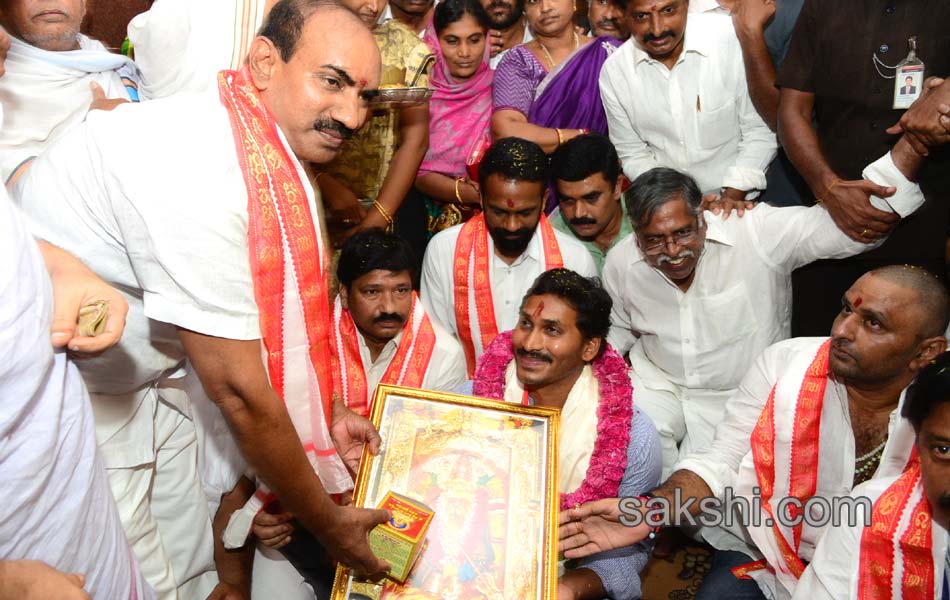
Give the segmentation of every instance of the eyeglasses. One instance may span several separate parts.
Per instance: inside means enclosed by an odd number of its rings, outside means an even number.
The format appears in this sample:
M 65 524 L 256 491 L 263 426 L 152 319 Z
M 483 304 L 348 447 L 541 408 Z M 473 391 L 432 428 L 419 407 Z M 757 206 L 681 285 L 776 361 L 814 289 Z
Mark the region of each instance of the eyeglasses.
M 652 255 L 661 254 L 667 245 L 672 242 L 679 246 L 683 246 L 692 242 L 697 236 L 698 230 L 693 228 L 688 228 L 677 231 L 670 235 L 662 236 L 650 236 L 645 239 L 637 238 L 641 249 L 645 254 Z

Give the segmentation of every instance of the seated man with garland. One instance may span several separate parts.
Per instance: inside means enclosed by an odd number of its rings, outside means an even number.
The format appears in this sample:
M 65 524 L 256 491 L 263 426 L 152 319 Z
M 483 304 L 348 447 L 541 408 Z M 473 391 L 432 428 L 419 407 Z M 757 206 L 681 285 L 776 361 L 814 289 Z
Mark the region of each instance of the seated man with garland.
M 561 510 L 589 501 L 616 495 L 636 496 L 653 488 L 660 478 L 661 454 L 658 433 L 649 417 L 634 407 L 632 388 L 625 361 L 606 343 L 612 299 L 596 281 L 561 268 L 546 271 L 537 278 L 523 300 L 515 329 L 498 335 L 479 359 L 473 381 L 465 393 L 508 402 L 557 408 L 562 410 L 558 460 Z M 646 564 L 652 545 L 649 541 L 598 554 L 579 561 L 569 561 L 558 583 L 558 600 L 611 599 L 628 600 L 642 596 L 639 574 Z

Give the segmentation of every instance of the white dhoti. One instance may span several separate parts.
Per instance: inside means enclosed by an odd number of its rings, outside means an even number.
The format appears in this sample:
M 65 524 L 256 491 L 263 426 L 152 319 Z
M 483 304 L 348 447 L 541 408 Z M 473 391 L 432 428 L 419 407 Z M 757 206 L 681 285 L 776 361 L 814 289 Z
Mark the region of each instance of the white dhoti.
M 652 419 L 660 435 L 663 458 L 662 480 L 668 478 L 679 459 L 688 455 L 695 450 L 708 447 L 712 443 L 716 427 L 723 416 L 726 402 L 736 390 L 720 390 L 689 388 L 673 383 L 667 375 L 647 358 L 641 348 L 639 343 L 630 350 L 631 378 L 634 390 L 636 406 Z

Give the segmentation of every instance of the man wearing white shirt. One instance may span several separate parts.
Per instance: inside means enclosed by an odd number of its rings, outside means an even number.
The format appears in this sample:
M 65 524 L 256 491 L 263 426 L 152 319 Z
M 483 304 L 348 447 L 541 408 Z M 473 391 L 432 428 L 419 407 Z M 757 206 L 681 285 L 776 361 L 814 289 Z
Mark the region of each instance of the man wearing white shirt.
M 332 400 L 332 383 L 325 360 L 329 353 L 329 309 L 324 276 L 327 257 L 316 204 L 302 162 L 326 163 L 339 152 L 345 130 L 358 128 L 366 116 L 364 92 L 379 82 L 379 53 L 370 33 L 348 9 L 326 0 L 283 0 L 274 7 L 242 70 L 220 72 L 218 89 L 205 94 L 186 94 L 94 114 L 42 154 L 14 190 L 39 237 L 72 251 L 125 294 L 130 307 L 125 335 L 119 345 L 80 366 L 93 397 L 97 435 L 124 526 L 147 579 L 163 597 L 207 597 L 219 578 L 214 572 L 211 521 L 204 492 L 229 493 L 243 469 L 242 456 L 259 475 L 260 496 L 275 496 L 342 561 L 374 574 L 382 570 L 363 534 L 386 515 L 335 505 L 327 493 L 344 493 L 353 484 L 335 443 L 359 449 L 361 439 L 378 440 L 368 423 Z M 201 461 L 202 438 L 241 449 L 235 458 L 229 448 Z M 199 424 L 210 397 L 228 423 Z M 176 377 L 187 358 L 200 380 Z M 128 151 L 128 139 L 149 140 L 134 153 Z M 198 465 L 216 473 L 198 480 Z M 251 524 L 234 534 L 243 542 Z M 220 588 L 246 583 L 223 580 Z M 288 228 L 286 246 L 278 223 Z M 271 185 L 257 185 L 258 178 L 270 178 Z
M 871 477 L 885 477 L 905 470 L 915 441 L 912 425 L 897 412 L 903 392 L 919 371 L 947 348 L 943 332 L 950 315 L 950 300 L 942 283 L 921 269 L 891 265 L 864 275 L 847 291 L 829 338 L 796 338 L 772 345 L 755 361 L 729 403 L 712 444 L 683 459 L 665 483 L 651 493 L 646 505 L 661 512 L 663 522 L 681 525 L 690 514 L 709 520 L 732 514 L 734 521 L 713 521 L 720 526 L 703 530 L 705 538 L 718 550 L 696 598 L 703 600 L 725 598 L 735 599 L 790 598 L 807 563 L 813 560 L 815 547 L 832 522 L 806 507 L 816 499 L 826 505 L 850 494 L 854 486 Z M 564 517 L 561 546 L 569 559 L 643 540 L 652 530 L 649 522 L 628 520 L 645 512 L 643 502 L 620 504 L 616 500 L 591 503 Z
M 791 273 L 796 268 L 822 258 L 850 256 L 875 247 L 852 240 L 840 230 L 822 206 L 777 208 L 762 203 L 738 219 L 701 211 L 702 198 L 691 177 L 670 169 L 658 168 L 639 176 L 627 193 L 626 204 L 635 233 L 610 251 L 603 270 L 604 284 L 614 301 L 610 342 L 622 354 L 629 352 L 639 405 L 654 419 L 663 442 L 665 476 L 680 457 L 709 445 L 724 408 L 744 375 L 748 364 L 740 358 L 758 356 L 767 346 L 790 336 Z M 888 154 L 865 169 L 864 177 L 880 185 L 876 193 L 886 197 L 889 209 L 907 217 L 924 201 L 916 185 L 907 180 Z
M 794 600 L 908 600 L 945 598 L 950 520 L 950 353 L 944 353 L 922 370 L 906 393 L 900 415 L 912 424 L 916 435 L 917 456 L 905 470 L 890 477 L 874 479 L 854 489 L 851 497 L 861 500 L 853 520 L 829 529 L 818 544 L 814 556 L 795 590 Z
M 0 79 L 0 101 L 4 114 L 4 127 L 0 135 L 0 183 L 13 181 L 26 170 L 30 162 L 51 142 L 82 121 L 91 107 L 104 108 L 110 106 L 107 97 L 122 101 L 137 100 L 138 70 L 127 57 L 111 53 L 99 42 L 79 33 L 85 10 L 85 2 L 81 0 L 51 0 L 43 2 L 24 0 L 8 0 L 0 9 L 0 21 L 13 37 L 5 65 L 6 75 Z M 94 83 L 99 89 L 89 89 Z
M 630 0 L 625 13 L 632 37 L 605 62 L 600 78 L 600 90 L 607 116 L 611 140 L 617 148 L 625 173 L 631 180 L 653 167 L 664 166 L 683 170 L 695 178 L 704 193 L 721 193 L 724 199 L 741 201 L 766 187 L 765 169 L 776 154 L 777 139 L 758 113 L 749 95 L 741 49 L 730 21 L 718 15 L 693 14 L 687 19 L 688 0 Z
M 475 362 L 496 335 L 515 326 L 521 301 L 533 281 L 543 272 L 552 268 L 565 267 L 587 277 L 598 274 L 593 260 L 585 247 L 569 236 L 555 231 L 543 214 L 548 176 L 548 158 L 537 144 L 518 138 L 505 138 L 497 142 L 487 151 L 478 171 L 484 212 L 467 223 L 450 228 L 434 236 L 426 249 L 421 280 L 421 296 L 428 312 L 457 336 L 464 349 L 469 376 L 474 372 Z
M 369 414 L 375 388 L 379 383 L 442 391 L 456 391 L 467 379 L 464 354 L 459 343 L 443 326 L 429 318 L 413 289 L 416 262 L 406 242 L 379 229 L 370 229 L 353 235 L 342 247 L 337 270 L 340 292 L 334 307 L 333 367 L 335 390 L 349 408 L 361 414 Z

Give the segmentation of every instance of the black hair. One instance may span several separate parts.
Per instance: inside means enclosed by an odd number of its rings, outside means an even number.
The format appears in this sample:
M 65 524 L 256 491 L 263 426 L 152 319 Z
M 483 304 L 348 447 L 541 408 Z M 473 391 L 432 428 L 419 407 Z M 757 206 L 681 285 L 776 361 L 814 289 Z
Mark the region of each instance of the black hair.
M 280 0 L 272 8 L 258 34 L 269 39 L 275 46 L 284 62 L 291 60 L 301 36 L 304 27 L 307 21 L 314 12 L 330 9 L 339 9 L 354 14 L 338 0 Z
M 467 14 L 472 16 L 480 26 L 486 31 L 491 28 L 490 18 L 479 0 L 444 0 L 436 5 L 433 16 L 433 26 L 437 35 L 441 35 L 442 31 L 451 24 L 460 20 Z
M 918 373 L 916 379 L 907 389 L 901 412 L 902 416 L 910 421 L 915 430 L 919 431 L 923 423 L 941 403 L 950 402 L 950 352 L 944 352 Z
M 611 298 L 601 285 L 599 278 L 587 278 L 571 270 L 563 268 L 555 268 L 542 273 L 534 282 L 522 301 L 522 310 L 529 297 L 544 295 L 553 295 L 565 300 L 577 313 L 576 324 L 584 339 L 601 338 L 602 342 L 598 356 L 604 351 L 610 326 L 610 316 L 612 305 Z
M 378 228 L 370 228 L 356 233 L 346 241 L 342 247 L 337 268 L 337 277 L 340 283 L 348 289 L 355 280 L 374 270 L 383 270 L 395 273 L 409 271 L 415 289 L 416 285 L 415 258 L 411 248 L 405 240 Z
M 619 177 L 620 171 L 620 164 L 618 155 L 614 146 L 607 137 L 596 134 L 585 134 L 574 138 L 557 148 L 551 159 L 551 167 L 552 179 L 573 182 L 580 181 L 600 172 L 611 186 L 615 185 Z
M 656 209 L 670 201 L 681 198 L 686 201 L 691 213 L 695 216 L 702 216 L 702 195 L 694 179 L 690 176 L 673 169 L 664 167 L 657 167 L 647 171 L 636 178 L 624 195 L 628 214 L 635 229 L 648 224 Z
M 537 182 L 544 183 L 548 180 L 549 159 L 540 146 L 533 142 L 514 137 L 497 140 L 486 152 L 479 166 L 479 181 L 484 195 L 485 182 L 490 175 L 499 175 L 508 180 Z

